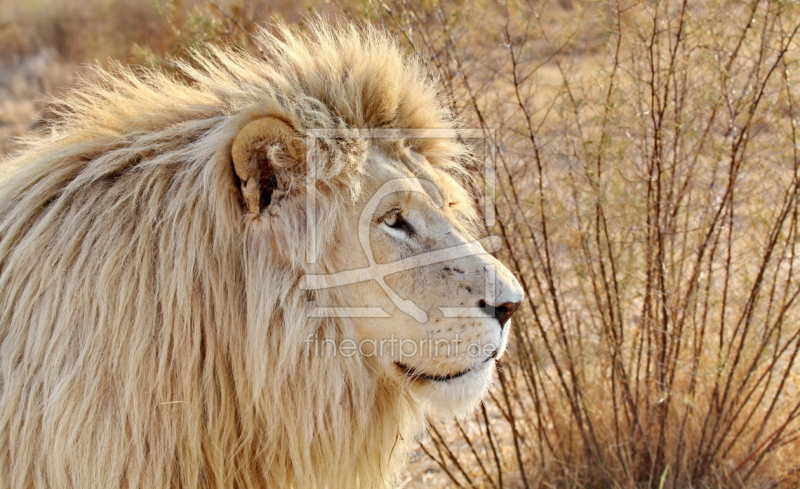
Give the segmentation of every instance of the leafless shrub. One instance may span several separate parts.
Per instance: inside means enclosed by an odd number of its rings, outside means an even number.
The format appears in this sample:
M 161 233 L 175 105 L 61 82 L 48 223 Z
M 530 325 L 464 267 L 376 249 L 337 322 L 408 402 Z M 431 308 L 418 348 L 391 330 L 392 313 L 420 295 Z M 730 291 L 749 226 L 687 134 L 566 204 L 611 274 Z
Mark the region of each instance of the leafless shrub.
M 457 487 L 774 487 L 800 483 L 796 453 L 800 447 L 798 248 L 800 173 L 798 149 L 798 7 L 784 1 L 646 1 L 461 3 L 375 0 L 371 13 L 397 32 L 437 70 L 454 99 L 453 110 L 493 135 L 499 179 L 496 195 L 497 226 L 488 230 L 506 240 L 505 259 L 511 263 L 527 292 L 526 312 L 515 316 L 513 352 L 506 357 L 490 400 L 468 422 L 430 426 L 430 437 L 420 445 Z

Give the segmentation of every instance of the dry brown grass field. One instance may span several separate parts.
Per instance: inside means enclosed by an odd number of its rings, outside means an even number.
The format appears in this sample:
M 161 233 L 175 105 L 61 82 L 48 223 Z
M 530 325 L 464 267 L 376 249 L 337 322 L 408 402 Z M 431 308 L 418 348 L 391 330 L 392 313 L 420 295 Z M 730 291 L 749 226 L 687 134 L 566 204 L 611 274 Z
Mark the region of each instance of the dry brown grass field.
M 466 128 L 484 129 L 487 138 L 474 141 L 476 170 L 489 160 L 496 170 L 492 179 L 475 184 L 492 196 L 497 221 L 486 233 L 501 235 L 506 245 L 501 253 L 527 290 L 525 309 L 514 317 L 513 341 L 489 397 L 471 419 L 433 421 L 407 471 L 403 487 L 548 488 L 767 488 L 800 487 L 800 247 L 800 50 L 800 6 L 788 0 L 548 0 L 512 2 L 421 0 L 307 2 L 122 0 L 0 0 L 0 156 L 15 149 L 13 137 L 47 127 L 47 98 L 92 73 L 84 64 L 118 62 L 170 70 L 170 59 L 205 41 L 234 43 L 253 50 L 247 32 L 277 16 L 301 26 L 307 9 L 380 23 L 421 56 L 439 76 Z

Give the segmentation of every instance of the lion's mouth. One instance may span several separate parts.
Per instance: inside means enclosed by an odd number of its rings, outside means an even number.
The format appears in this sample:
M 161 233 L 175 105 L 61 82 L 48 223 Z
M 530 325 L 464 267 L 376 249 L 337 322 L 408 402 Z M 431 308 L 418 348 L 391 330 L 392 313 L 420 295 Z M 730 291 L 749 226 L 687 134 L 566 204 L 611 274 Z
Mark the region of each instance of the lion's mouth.
M 395 364 L 402 372 L 406 377 L 412 380 L 424 380 L 442 382 L 450 381 L 461 377 L 471 372 L 478 366 L 488 362 L 494 360 L 495 356 L 494 355 L 481 362 L 477 363 L 465 369 L 454 373 L 446 375 L 430 374 L 423 372 L 401 362 L 395 362 Z

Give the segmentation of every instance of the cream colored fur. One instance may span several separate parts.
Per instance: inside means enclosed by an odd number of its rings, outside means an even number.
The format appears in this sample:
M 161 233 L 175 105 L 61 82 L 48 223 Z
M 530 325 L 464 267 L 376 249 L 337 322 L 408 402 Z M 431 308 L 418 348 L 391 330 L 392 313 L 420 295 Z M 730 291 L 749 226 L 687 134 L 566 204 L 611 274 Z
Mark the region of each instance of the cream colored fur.
M 302 36 L 282 27 L 258 35 L 264 58 L 215 47 L 179 67 L 191 83 L 153 72 L 137 74 L 120 68 L 61 100 L 62 116 L 51 132 L 33 138 L 10 163 L 21 168 L 0 184 L 0 487 L 129 488 L 373 488 L 394 485 L 406 451 L 423 427 L 425 411 L 452 401 L 461 412 L 474 404 L 489 383 L 493 361 L 475 379 L 452 388 L 403 378 L 391 361 L 361 356 L 309 355 L 305 341 L 310 336 L 338 341 L 383 333 L 396 322 L 307 317 L 307 303 L 357 305 L 366 297 L 387 302 L 370 284 L 308 292 L 297 288 L 302 275 L 352 268 L 361 259 L 347 240 L 366 194 L 386 179 L 428 172 L 456 208 L 427 229 L 434 238 L 446 228 L 458 231 L 450 244 L 470 239 L 475 210 L 458 182 L 463 146 L 452 139 L 408 139 L 378 143 L 356 138 L 331 138 L 300 158 L 279 144 L 267 152 L 278 181 L 269 208 L 259 213 L 234 172 L 230 153 L 234 139 L 249 122 L 265 116 L 278 117 L 300 134 L 316 128 L 448 128 L 452 123 L 431 79 L 416 61 L 405 58 L 392 40 L 365 25 L 333 27 L 318 21 Z M 316 222 L 319 262 L 306 264 L 306 174 L 311 164 L 320 177 Z M 465 366 L 465 361 L 427 358 L 417 365 L 445 375 Z M 508 332 L 476 320 L 467 330 L 504 344 Z M 423 287 L 449 287 L 450 282 L 433 282 L 438 269 L 429 271 Z M 406 275 L 396 278 L 396 289 L 417 293 Z M 375 237 L 385 258 L 394 260 L 391 245 Z M 418 203 L 408 205 L 432 219 L 435 212 Z M 404 317 L 399 332 L 418 330 Z M 471 262 L 476 274 L 491 257 Z M 509 277 L 506 289 L 520 295 Z

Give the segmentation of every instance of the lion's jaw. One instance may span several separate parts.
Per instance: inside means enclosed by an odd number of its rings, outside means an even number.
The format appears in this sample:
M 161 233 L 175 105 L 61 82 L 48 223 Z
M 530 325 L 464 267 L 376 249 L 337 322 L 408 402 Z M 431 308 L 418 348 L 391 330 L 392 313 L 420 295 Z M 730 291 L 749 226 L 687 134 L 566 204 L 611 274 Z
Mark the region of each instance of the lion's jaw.
M 367 241 L 377 265 L 396 264 L 415 256 L 422 264 L 385 275 L 385 284 L 398 295 L 393 299 L 375 279 L 350 285 L 348 306 L 380 308 L 386 317 L 362 317 L 354 319 L 359 344 L 358 351 L 377 371 L 381 379 L 391 383 L 427 405 L 429 412 L 446 415 L 468 414 L 485 394 L 491 382 L 496 360 L 505 352 L 511 321 L 501 324 L 490 306 L 519 303 L 524 297 L 519 283 L 505 266 L 483 250 L 466 229 L 459 213 L 471 204 L 464 190 L 452 177 L 430 165 L 424 158 L 410 150 L 388 156 L 376 152 L 371 159 L 371 182 L 363 200 L 354 206 L 351 220 L 341 238 L 344 242 L 340 249 L 349 255 L 346 261 L 360 267 L 368 265 L 363 241 Z M 430 253 L 439 250 L 463 250 L 465 245 L 470 247 L 463 257 L 444 260 Z M 364 212 L 369 220 L 368 239 L 364 238 Z M 408 184 L 410 190 L 393 191 Z M 369 200 L 378 205 L 369 209 Z M 359 241 L 359 219 L 362 237 Z

